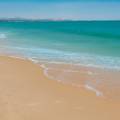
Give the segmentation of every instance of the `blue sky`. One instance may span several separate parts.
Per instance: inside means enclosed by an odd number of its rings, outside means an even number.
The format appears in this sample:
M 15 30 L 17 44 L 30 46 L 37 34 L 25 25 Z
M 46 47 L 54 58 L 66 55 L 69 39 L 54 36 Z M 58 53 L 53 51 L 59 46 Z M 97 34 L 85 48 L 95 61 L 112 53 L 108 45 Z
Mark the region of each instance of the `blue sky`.
M 87 20 L 120 20 L 120 0 L 0 0 L 0 18 L 16 17 L 20 17 L 38 19 L 68 19 Z

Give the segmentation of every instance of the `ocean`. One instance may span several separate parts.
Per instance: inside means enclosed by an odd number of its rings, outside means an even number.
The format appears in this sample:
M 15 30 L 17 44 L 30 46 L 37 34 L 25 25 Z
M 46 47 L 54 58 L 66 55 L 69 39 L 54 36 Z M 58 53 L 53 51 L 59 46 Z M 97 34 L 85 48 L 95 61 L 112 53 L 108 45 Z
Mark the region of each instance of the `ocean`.
M 0 23 L 0 54 L 3 55 L 8 55 L 12 56 L 19 57 L 31 60 L 35 63 L 36 63 L 40 64 L 43 68 L 54 70 L 52 69 L 59 69 L 59 66 L 66 65 L 78 66 L 87 67 L 91 67 L 96 69 L 100 69 L 114 71 L 120 73 L 120 21 L 13 21 L 3 21 L 1 22 Z M 79 73 L 79 69 L 74 67 L 63 67 L 65 71 L 66 69 L 73 72 L 78 71 Z M 60 77 L 61 76 L 63 75 L 63 71 L 62 74 L 56 75 L 58 75 L 60 80 L 64 81 L 66 77 Z M 69 76 L 67 80 L 67 82 L 71 79 L 72 83 L 74 83 L 73 79 L 75 78 Z M 116 84 L 120 83 L 120 78 L 118 77 Z M 47 74 L 49 77 L 53 78 L 52 74 L 51 76 Z M 89 88 L 87 84 L 87 88 L 94 90 L 93 88 Z M 89 74 L 93 74 L 90 72 L 89 70 Z M 80 81 L 81 80 L 74 80 L 76 81 Z M 57 68 L 55 64 L 59 65 L 57 66 Z

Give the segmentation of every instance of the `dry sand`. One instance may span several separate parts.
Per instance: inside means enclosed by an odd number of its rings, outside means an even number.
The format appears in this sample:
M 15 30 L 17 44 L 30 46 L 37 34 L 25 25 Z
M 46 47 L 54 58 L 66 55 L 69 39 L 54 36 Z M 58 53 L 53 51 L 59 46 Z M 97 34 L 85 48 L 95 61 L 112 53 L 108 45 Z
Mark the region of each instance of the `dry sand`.
M 86 90 L 83 88 L 79 88 L 68 85 L 64 85 L 53 80 L 50 80 L 44 76 L 42 69 L 37 65 L 33 64 L 32 62 L 13 58 L 5 57 L 0 56 L 0 61 L 0 120 L 120 120 L 120 102 L 118 101 L 111 101 L 102 97 L 97 97 L 93 92 Z

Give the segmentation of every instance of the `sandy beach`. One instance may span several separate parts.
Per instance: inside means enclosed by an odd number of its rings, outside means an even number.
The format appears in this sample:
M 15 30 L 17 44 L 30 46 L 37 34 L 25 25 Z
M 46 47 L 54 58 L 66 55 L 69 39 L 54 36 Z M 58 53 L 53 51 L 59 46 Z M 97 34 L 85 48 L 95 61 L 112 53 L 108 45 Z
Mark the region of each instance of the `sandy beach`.
M 13 58 L 2 56 L 0 58 L 0 120 L 120 120 L 120 102 L 118 101 L 113 101 L 106 99 L 102 97 L 97 97 L 95 93 L 91 91 L 84 89 L 85 88 L 74 87 L 70 85 L 65 85 L 54 80 L 50 80 L 43 74 L 43 70 L 39 66 L 34 64 L 30 61 Z

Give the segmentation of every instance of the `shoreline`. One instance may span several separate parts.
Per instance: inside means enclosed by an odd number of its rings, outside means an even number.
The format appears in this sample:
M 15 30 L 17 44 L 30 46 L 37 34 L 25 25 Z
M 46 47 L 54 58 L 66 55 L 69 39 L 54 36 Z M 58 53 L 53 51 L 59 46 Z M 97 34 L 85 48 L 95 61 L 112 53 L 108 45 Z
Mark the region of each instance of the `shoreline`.
M 40 60 L 39 62 L 35 60 L 32 58 L 23 57 L 19 55 L 11 55 L 7 54 L 9 55 L 0 55 L 0 57 L 6 57 L 14 59 L 19 59 L 24 61 L 28 61 L 35 65 L 37 65 L 43 71 L 43 75 L 48 79 L 53 81 L 53 80 L 61 84 L 65 85 L 69 85 L 75 87 L 81 88 L 94 93 L 97 97 L 101 97 L 110 100 L 120 101 L 120 92 L 119 86 L 120 84 L 119 79 L 120 77 L 119 70 L 103 69 L 104 68 L 93 67 L 81 65 L 78 66 L 78 65 L 55 62 L 45 62 Z M 111 86 L 111 84 L 114 84 L 114 86 Z
M 28 120 L 34 120 L 34 119 L 38 120 L 42 119 L 47 120 L 59 120 L 63 119 L 68 120 L 74 120 L 74 119 L 78 120 L 82 119 L 83 120 L 102 120 L 114 120 L 115 118 L 120 119 L 119 110 L 120 106 L 120 102 L 118 101 L 112 101 L 105 99 L 101 97 L 97 97 L 94 92 L 87 90 L 83 88 L 75 87 L 68 84 L 62 84 L 54 80 L 49 80 L 44 74 L 42 68 L 28 60 L 23 60 L 15 58 L 12 58 L 4 56 L 0 56 L 0 109 L 1 107 L 0 114 L 0 119 L 5 120 L 19 120 L 23 119 Z

